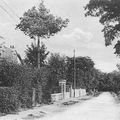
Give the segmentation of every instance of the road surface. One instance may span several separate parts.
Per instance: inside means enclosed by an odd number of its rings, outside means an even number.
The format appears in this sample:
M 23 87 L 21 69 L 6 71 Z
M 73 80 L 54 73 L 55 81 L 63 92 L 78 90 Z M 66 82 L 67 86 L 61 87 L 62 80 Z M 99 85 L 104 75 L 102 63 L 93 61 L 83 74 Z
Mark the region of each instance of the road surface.
M 111 94 L 106 92 L 107 93 L 103 93 L 99 96 L 85 102 L 81 104 L 77 104 L 73 106 L 69 109 L 68 110 L 63 112 L 64 113 L 60 113 L 56 115 L 51 116 L 51 117 L 49 116 L 42 119 L 43 120 L 120 120 L 120 106 L 119 108 L 117 104 L 116 104 L 114 99 L 112 95 Z M 39 120 L 41 120 L 40 118 Z

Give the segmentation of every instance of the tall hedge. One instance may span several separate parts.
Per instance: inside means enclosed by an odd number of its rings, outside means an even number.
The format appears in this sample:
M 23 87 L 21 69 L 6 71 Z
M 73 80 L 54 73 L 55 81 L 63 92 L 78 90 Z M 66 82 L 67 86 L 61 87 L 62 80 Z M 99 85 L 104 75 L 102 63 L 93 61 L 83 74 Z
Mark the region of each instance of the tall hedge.
M 0 90 L 0 112 L 3 113 L 9 113 L 15 111 L 17 111 L 20 106 L 20 104 L 19 99 L 17 93 L 18 95 L 18 90 L 17 92 L 14 88 L 8 87 L 1 87 Z
M 37 94 L 36 96 L 36 100 L 38 103 L 42 103 L 49 104 L 47 103 L 51 102 L 51 91 L 49 85 L 50 71 L 50 69 L 46 67 L 40 67 L 42 68 L 38 70 L 37 68 L 35 72 L 34 85 L 36 89 Z M 43 93 L 40 92 L 41 90 L 42 92 Z
M 49 69 L 45 67 L 40 69 L 40 70 L 26 66 L 23 66 L 18 64 L 10 63 L 6 61 L 2 61 L 1 63 L 0 61 L 0 87 L 12 87 L 13 90 L 18 92 L 16 93 L 18 94 L 14 94 L 15 96 L 18 100 L 19 107 L 28 108 L 32 107 L 33 101 L 32 102 L 33 93 L 33 89 L 34 87 L 36 91 L 35 95 L 36 97 L 35 99 L 36 103 L 40 104 L 44 102 L 45 103 L 51 102 L 50 101 L 51 97 L 50 96 L 50 88 L 48 87 L 49 75 Z M 4 99 L 8 99 L 8 101 L 10 100 L 6 89 L 5 88 L 4 92 L 8 97 Z M 1 97 L 0 99 L 1 101 Z M 49 97 L 46 97 L 47 96 Z
M 20 67 L 20 71 L 19 75 L 16 80 L 15 80 L 13 85 L 15 89 L 17 89 L 19 92 L 18 96 L 19 94 L 19 99 L 21 103 L 21 107 L 25 107 L 29 108 L 32 107 L 32 91 L 33 85 L 32 83 L 34 79 L 34 70 L 26 66 L 22 66 Z

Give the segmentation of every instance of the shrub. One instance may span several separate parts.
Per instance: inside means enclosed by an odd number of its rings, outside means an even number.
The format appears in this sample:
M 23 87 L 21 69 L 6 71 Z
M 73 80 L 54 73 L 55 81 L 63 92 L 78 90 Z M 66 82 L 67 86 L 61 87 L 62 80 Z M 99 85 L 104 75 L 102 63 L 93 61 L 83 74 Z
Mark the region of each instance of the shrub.
M 49 104 L 51 101 L 51 94 L 50 89 L 48 85 L 47 83 L 47 85 L 43 87 L 42 92 L 42 103 L 47 104 Z
M 12 87 L 14 82 L 15 82 L 21 71 L 22 70 L 20 65 L 12 63 L 13 62 L 9 62 L 5 60 L 1 60 L 3 61 L 0 61 L 0 86 L 5 87 Z
M 17 111 L 20 106 L 20 101 L 19 103 L 18 95 L 17 91 L 13 88 L 7 87 L 1 87 L 0 90 L 0 112 L 3 113 L 9 113 L 15 111 Z
M 11 63 L 6 61 L 2 61 L 0 64 L 0 86 L 5 87 L 12 87 L 14 91 L 17 91 L 17 95 L 18 99 L 21 104 L 20 104 L 22 108 L 31 108 L 33 103 L 32 99 L 33 95 L 33 88 L 37 89 L 36 90 L 36 98 L 34 99 L 37 101 L 35 102 L 40 104 L 45 101 L 45 103 L 47 103 L 46 101 L 50 101 L 50 89 L 47 88 L 50 88 L 46 85 L 48 85 L 49 75 L 50 73 L 48 68 L 41 68 L 40 70 L 26 66 L 24 66 L 17 64 Z M 7 94 L 9 93 L 5 92 L 3 93 L 7 96 L 8 96 Z M 10 101 L 8 99 L 8 102 L 12 102 Z M 49 97 L 46 97 L 47 96 Z M 43 99 L 45 100 L 42 100 Z
M 32 105 L 32 87 L 33 87 L 32 83 L 34 76 L 34 70 L 31 68 L 27 66 L 23 66 L 18 64 L 15 64 L 11 62 L 9 62 L 5 60 L 4 60 L 0 62 L 0 86 L 5 87 L 13 87 L 15 91 L 16 89 L 18 92 L 19 101 L 21 102 L 21 107 L 31 107 Z M 7 94 L 6 92 L 5 94 Z
M 50 71 L 49 73 L 49 68 L 43 67 L 39 70 L 37 68 L 35 72 L 34 85 L 36 89 L 36 102 L 39 103 L 48 103 L 52 100 L 51 99 L 50 89 L 48 85 L 49 83 L 49 77 Z
M 21 66 L 20 74 L 19 75 L 14 83 L 14 87 L 19 91 L 19 99 L 21 103 L 21 107 L 26 108 L 31 108 L 32 106 L 32 91 L 33 85 L 32 83 L 34 79 L 34 70 L 26 66 Z
M 21 104 L 21 108 L 31 108 L 32 106 L 32 90 L 27 89 L 29 88 L 23 88 L 22 90 L 22 86 L 18 91 L 18 97 Z

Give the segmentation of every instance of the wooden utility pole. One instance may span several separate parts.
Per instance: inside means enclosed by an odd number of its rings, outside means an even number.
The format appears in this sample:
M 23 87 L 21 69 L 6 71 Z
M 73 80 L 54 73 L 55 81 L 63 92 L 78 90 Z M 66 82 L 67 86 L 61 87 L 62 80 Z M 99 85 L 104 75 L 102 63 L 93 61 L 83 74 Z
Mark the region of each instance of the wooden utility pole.
M 37 42 L 38 48 L 37 47 L 38 50 L 38 69 L 40 69 L 40 37 L 38 37 L 38 44 Z
M 76 67 L 75 55 L 75 48 L 74 50 L 74 96 L 75 98 L 75 94 L 76 82 L 76 68 L 75 65 Z

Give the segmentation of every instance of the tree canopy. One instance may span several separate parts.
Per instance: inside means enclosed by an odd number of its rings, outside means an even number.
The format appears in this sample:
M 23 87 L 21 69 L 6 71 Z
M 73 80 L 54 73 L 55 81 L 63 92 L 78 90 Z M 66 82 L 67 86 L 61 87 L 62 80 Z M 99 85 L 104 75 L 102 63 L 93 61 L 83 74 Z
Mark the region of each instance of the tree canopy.
M 33 39 L 37 40 L 38 52 L 38 68 L 40 68 L 40 38 L 50 38 L 50 36 L 53 36 L 64 28 L 68 26 L 67 25 L 69 21 L 68 19 L 63 20 L 61 17 L 54 16 L 54 15 L 50 13 L 50 10 L 46 8 L 43 1 L 42 1 L 37 9 L 35 6 L 33 7 L 23 14 L 24 15 L 20 18 L 20 22 L 21 23 L 17 24 L 16 28 L 21 30 L 26 35 Z
M 38 50 L 37 46 L 32 43 L 31 46 L 27 46 L 27 48 L 25 52 L 26 56 L 25 58 L 25 62 L 28 66 L 29 65 L 33 67 L 37 67 L 38 59 Z M 42 43 L 40 47 L 40 57 L 41 55 L 40 60 L 40 64 L 41 66 L 45 66 L 46 60 L 46 58 L 49 53 L 47 50 L 48 49 L 44 46 L 46 45 Z
M 68 78 L 67 82 L 73 85 L 73 80 L 74 70 L 76 73 L 76 84 L 77 86 L 75 87 L 82 88 L 80 87 L 87 88 L 88 88 L 92 79 L 91 75 L 92 71 L 92 70 L 94 67 L 94 63 L 91 59 L 90 57 L 76 57 L 75 60 L 75 71 L 74 68 L 74 58 L 69 58 L 68 56 L 67 61 L 67 80 Z
M 36 39 L 36 37 L 47 38 L 48 38 L 58 32 L 63 28 L 67 26 L 69 20 L 67 19 L 64 20 L 60 17 L 54 16 L 54 15 L 50 13 L 50 10 L 46 8 L 43 2 L 41 2 L 38 8 L 34 7 L 33 7 L 23 14 L 23 17 L 20 18 L 20 23 L 15 27 L 17 28 L 24 32 L 24 34 L 30 36 L 28 37 Z
M 58 85 L 59 87 L 59 80 L 64 79 L 66 79 L 66 56 L 61 55 L 58 53 L 51 53 L 51 54 L 48 60 L 48 65 L 50 69 L 50 77 L 51 81 L 50 84 L 53 92 L 57 90 L 58 89 L 59 89 Z
M 117 41 L 118 41 L 114 47 L 115 49 L 115 54 L 120 55 L 120 48 L 119 50 L 120 44 L 119 38 L 120 36 L 120 0 L 90 0 L 88 4 L 87 4 L 85 8 L 86 12 L 86 14 L 84 15 L 88 16 L 99 17 L 99 21 L 103 26 L 104 24 L 104 27 L 102 31 L 104 33 L 105 41 L 105 45 L 107 46 L 111 45 L 113 40 L 117 39 Z

